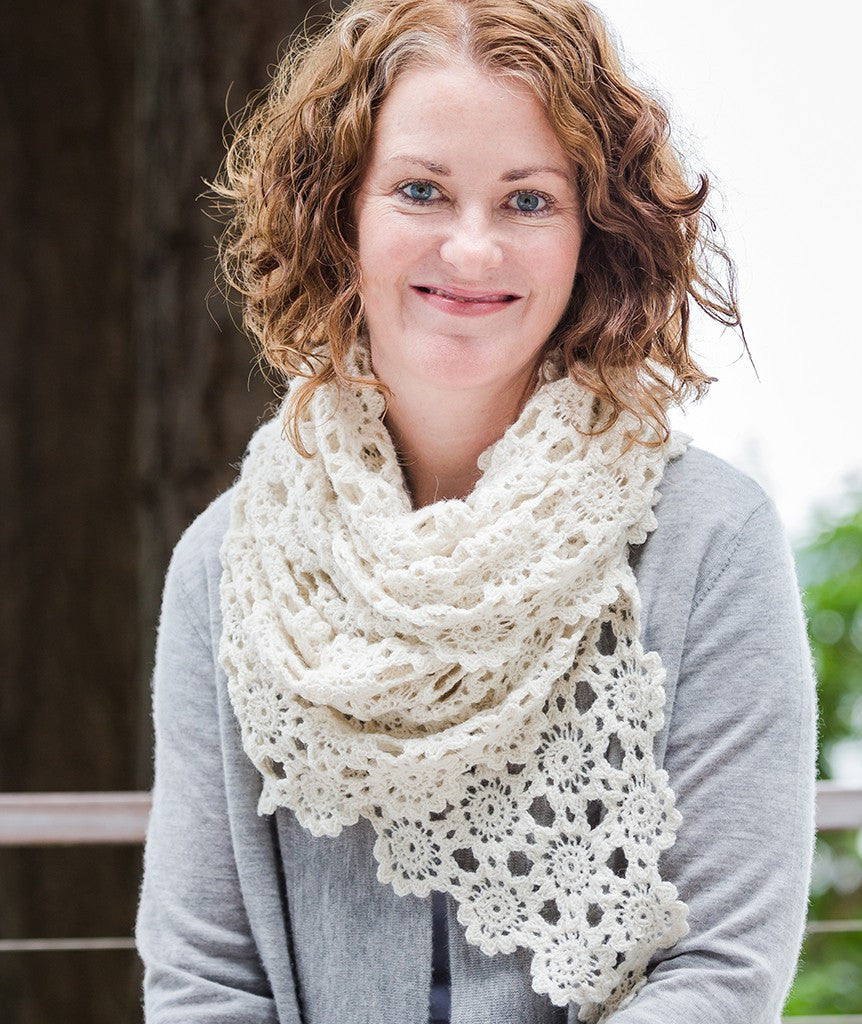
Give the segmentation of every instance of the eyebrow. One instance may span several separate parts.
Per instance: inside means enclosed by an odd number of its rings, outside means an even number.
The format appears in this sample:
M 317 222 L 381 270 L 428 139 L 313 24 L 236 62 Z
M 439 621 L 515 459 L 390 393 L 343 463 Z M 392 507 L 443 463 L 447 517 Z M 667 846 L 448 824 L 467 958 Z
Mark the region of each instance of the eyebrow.
M 551 173 L 563 178 L 567 183 L 572 184 L 572 177 L 560 168 L 549 165 L 535 165 L 512 169 L 503 173 L 500 178 L 500 182 L 510 182 L 522 180 L 538 173 Z M 444 177 L 451 176 L 452 171 L 440 164 L 420 157 L 408 154 L 397 154 L 387 159 L 385 163 L 401 162 L 419 165 L 431 172 Z

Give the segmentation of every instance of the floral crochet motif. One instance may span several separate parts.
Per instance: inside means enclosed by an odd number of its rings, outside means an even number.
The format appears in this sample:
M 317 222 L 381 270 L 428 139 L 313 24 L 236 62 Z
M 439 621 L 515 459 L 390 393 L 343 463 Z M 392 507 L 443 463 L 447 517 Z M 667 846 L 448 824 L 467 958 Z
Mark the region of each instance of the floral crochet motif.
M 378 879 L 400 893 L 426 897 L 438 889 L 453 896 L 467 940 L 489 955 L 525 947 L 532 952 L 532 986 L 559 1007 L 577 1000 L 581 1020 L 595 1024 L 629 1002 L 643 985 L 649 957 L 687 934 L 687 907 L 658 872 L 658 856 L 673 843 L 681 820 L 668 779 L 653 759 L 653 739 L 663 723 L 665 673 L 658 653 L 644 651 L 640 639 L 640 600 L 627 552 L 657 526 L 653 508 L 666 462 L 682 453 L 690 438 L 674 431 L 667 443 L 651 448 L 623 443 L 636 424 L 625 412 L 609 431 L 585 438 L 602 409 L 594 396 L 547 363 L 541 383 L 513 425 L 479 458 L 480 479 L 469 496 L 414 509 L 383 416 L 381 395 L 359 385 L 319 387 L 299 426 L 312 458 L 302 459 L 284 437 L 282 414 L 262 424 L 251 439 L 232 500 L 230 524 L 222 544 L 220 594 L 223 625 L 219 653 L 246 753 L 261 774 L 260 814 L 286 806 L 314 836 L 334 835 L 365 816 L 374 827 Z M 368 353 L 362 347 L 352 355 L 352 373 L 371 375 Z

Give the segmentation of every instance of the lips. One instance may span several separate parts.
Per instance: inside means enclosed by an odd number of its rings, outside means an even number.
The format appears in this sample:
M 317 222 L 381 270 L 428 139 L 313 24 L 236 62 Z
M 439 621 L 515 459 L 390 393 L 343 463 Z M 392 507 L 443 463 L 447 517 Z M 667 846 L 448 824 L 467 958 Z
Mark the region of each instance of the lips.
M 485 293 L 453 288 L 442 288 L 434 286 L 413 286 L 419 291 L 429 294 L 435 294 L 454 301 L 470 303 L 511 302 L 521 297 L 512 293 Z

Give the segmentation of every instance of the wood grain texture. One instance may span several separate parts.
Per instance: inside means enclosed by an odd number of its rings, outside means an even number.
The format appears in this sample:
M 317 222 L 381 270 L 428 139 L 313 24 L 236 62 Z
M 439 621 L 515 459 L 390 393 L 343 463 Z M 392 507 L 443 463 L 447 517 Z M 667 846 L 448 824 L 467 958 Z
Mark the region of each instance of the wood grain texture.
M 162 583 L 170 552 L 183 529 L 232 479 L 248 438 L 273 395 L 255 370 L 254 349 L 235 327 L 213 286 L 215 225 L 197 198 L 222 161 L 226 105 L 232 112 L 267 82 L 267 65 L 309 6 L 297 1 L 87 0 L 72 4 L 14 0 L 0 35 L 0 186 L 3 334 L 0 350 L 0 553 L 4 570 L 0 592 L 0 791 L 146 790 L 151 784 L 150 680 Z M 0 849 L 0 939 L 131 934 L 140 876 L 140 849 L 111 845 L 97 848 Z M 0 954 L 0 1018 L 7 1024 L 140 1021 L 138 962 L 129 950 Z

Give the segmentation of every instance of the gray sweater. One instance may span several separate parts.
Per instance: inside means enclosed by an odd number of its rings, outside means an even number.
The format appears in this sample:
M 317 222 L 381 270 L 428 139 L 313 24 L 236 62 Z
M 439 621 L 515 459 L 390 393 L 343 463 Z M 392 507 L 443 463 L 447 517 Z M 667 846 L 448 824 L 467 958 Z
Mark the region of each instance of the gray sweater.
M 658 651 L 666 669 L 665 725 L 654 741 L 656 764 L 666 769 L 683 819 L 674 845 L 663 853 L 658 867 L 689 907 L 689 935 L 652 958 L 648 983 L 627 1008 L 609 1017 L 611 1024 L 777 1024 L 795 972 L 805 921 L 813 851 L 817 712 L 813 672 L 792 553 L 774 504 L 752 479 L 706 451 L 692 447 L 666 470 L 656 511 L 659 526 L 630 555 L 642 599 L 642 638 L 646 649 Z M 155 779 L 135 937 L 145 966 L 144 998 L 147 1024 L 427 1024 L 432 970 L 432 900 L 396 894 L 376 880 L 372 827 L 364 818 L 334 838 L 310 836 L 286 808 L 264 818 L 255 814 L 260 778 L 244 753 L 216 654 L 220 635 L 219 546 L 228 524 L 229 490 L 193 521 L 176 546 L 165 580 L 154 671 Z M 489 957 L 468 943 L 447 897 L 452 1024 L 576 1024 L 578 1005 L 560 1009 L 531 990 L 527 951 Z

